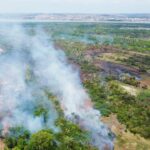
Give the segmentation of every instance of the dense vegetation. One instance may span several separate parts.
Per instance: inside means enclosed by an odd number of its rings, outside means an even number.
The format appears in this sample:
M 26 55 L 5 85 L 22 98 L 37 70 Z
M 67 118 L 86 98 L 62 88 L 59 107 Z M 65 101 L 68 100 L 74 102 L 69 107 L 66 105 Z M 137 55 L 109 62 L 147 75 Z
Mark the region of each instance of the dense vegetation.
M 64 118 L 63 113 L 56 98 L 49 93 L 48 92 L 49 97 L 54 103 L 57 110 L 58 110 L 59 116 L 55 123 L 57 128 L 58 128 L 58 131 L 53 132 L 55 131 L 46 128 L 37 132 L 33 134 L 29 132 L 29 131 L 22 127 L 15 127 L 10 129 L 9 132 L 5 138 L 5 144 L 7 145 L 7 149 L 20 150 L 69 150 L 95 150 L 97 149 L 91 146 L 89 136 L 87 132 L 81 129 L 80 128 L 79 126 L 72 123 Z M 45 114 L 46 110 L 43 108 L 39 107 L 35 114 L 36 115 L 41 115 Z
M 137 73 L 139 78 L 141 74 L 145 74 L 149 73 L 150 67 L 149 69 L 150 64 L 149 63 L 150 57 L 149 53 L 150 47 L 150 29 L 149 31 L 150 25 L 148 24 L 120 24 L 115 23 L 107 24 L 103 23 L 99 24 L 94 24 L 90 23 L 85 25 L 86 24 L 74 24 L 70 23 L 67 29 L 62 30 L 56 34 L 54 30 L 53 35 L 56 41 L 56 45 L 60 46 L 60 48 L 64 49 L 70 60 L 79 65 L 81 70 L 81 73 L 86 79 L 84 84 L 88 91 L 95 105 L 94 106 L 101 111 L 102 115 L 107 116 L 112 113 L 116 114 L 120 122 L 126 125 L 127 129 L 128 129 L 133 133 L 139 134 L 146 138 L 150 138 L 150 123 L 149 125 L 150 120 L 149 101 L 150 101 L 149 88 L 146 86 L 138 92 L 138 94 L 133 96 L 122 88 L 119 82 L 116 81 L 117 78 L 113 75 L 112 77 L 110 74 L 105 77 L 97 75 L 102 71 L 94 65 L 94 56 L 90 56 L 89 60 L 85 59 L 86 50 L 93 49 L 100 49 L 101 52 L 101 46 L 107 46 L 107 45 L 115 47 L 118 51 L 119 48 L 121 50 L 117 52 L 120 56 L 116 58 L 112 56 L 112 61 L 119 63 L 124 64 L 132 68 L 138 69 Z M 140 87 L 140 82 L 137 77 L 131 74 L 127 74 L 123 72 L 120 76 L 121 76 L 121 82 L 134 87 Z M 56 24 L 57 28 L 58 27 L 64 28 L 62 24 Z M 120 57 L 124 56 L 124 58 Z
M 119 78 L 114 77 L 116 76 L 111 76 L 110 74 L 105 77 L 98 75 L 101 70 L 95 66 L 94 61 L 94 56 L 91 56 L 88 61 L 85 57 L 86 50 L 93 49 L 93 47 L 101 50 L 101 45 L 108 45 L 113 46 L 120 49 L 119 53 L 120 56 L 124 55 L 124 58 L 118 57 L 116 62 L 127 65 L 132 68 L 137 68 L 140 73 L 148 73 L 150 69 L 149 59 L 150 57 L 149 53 L 150 47 L 150 40 L 149 42 L 150 34 L 150 30 L 145 30 L 150 28 L 150 24 L 119 24 L 115 23 L 109 24 L 88 24 L 70 24 L 66 30 L 62 30 L 63 32 L 63 38 L 57 37 L 59 35 L 54 35 L 57 45 L 64 49 L 70 60 L 79 65 L 82 73 L 86 79 L 84 84 L 88 91 L 90 95 L 95 107 L 101 111 L 102 115 L 107 116 L 112 113 L 116 114 L 120 122 L 126 125 L 127 129 L 128 129 L 133 133 L 139 134 L 146 138 L 150 138 L 150 112 L 149 105 L 150 99 L 149 90 L 145 85 L 144 89 L 140 89 L 140 92 L 134 96 L 129 93 L 123 89 L 120 85 L 121 84 L 115 80 Z M 118 81 L 131 85 L 134 87 L 139 87 L 140 83 L 138 79 L 134 76 L 122 73 L 122 79 Z M 61 26 L 63 28 L 62 24 L 57 24 L 57 26 Z M 112 55 L 112 61 L 116 60 Z M 80 38 L 85 40 L 82 41 L 81 42 Z M 70 32 L 70 27 L 73 29 Z M 143 53 L 136 53 L 138 51 Z M 134 53 L 130 53 L 132 50 Z M 56 34 L 61 34 L 60 32 Z
M 117 82 L 112 81 L 104 85 L 101 85 L 99 80 L 94 80 L 92 81 L 88 81 L 85 83 L 85 87 L 87 88 L 90 95 L 95 104 L 95 107 L 101 111 L 102 115 L 106 115 L 107 117 L 110 113 L 114 113 L 117 114 L 119 121 L 127 126 L 128 129 L 134 133 L 136 133 L 140 134 L 144 137 L 146 138 L 150 138 L 150 117 L 149 119 L 150 111 L 149 107 L 150 99 L 150 92 L 149 90 L 145 90 L 141 92 L 137 95 L 137 97 L 132 96 L 123 90 L 117 83 Z
M 91 145 L 89 143 L 88 135 L 77 126 L 63 119 L 61 119 L 58 121 L 58 125 L 60 125 L 62 131 L 58 132 L 60 133 L 55 133 L 51 130 L 49 129 L 41 130 L 36 133 L 32 134 L 27 131 L 22 127 L 20 127 L 12 128 L 9 133 L 5 139 L 5 143 L 6 143 L 8 148 L 6 149 L 21 150 L 66 150 L 96 150 L 96 148 L 91 147 Z
M 99 24 L 99 23 L 72 23 L 68 23 L 67 26 L 67 30 L 65 24 L 66 23 L 56 23 L 55 26 L 53 24 L 49 25 L 49 27 L 47 30 L 51 33 L 52 33 L 54 39 L 57 39 L 70 40 L 74 42 L 80 42 L 97 45 L 102 45 L 102 44 L 106 45 L 110 45 L 124 49 L 128 50 L 144 52 L 150 50 L 150 32 L 149 27 L 150 29 L 150 24 L 132 24 L 128 23 L 124 24 L 118 23 L 107 23 L 109 24 L 103 23 Z
M 149 76 L 150 70 L 150 24 L 140 23 L 142 24 L 118 23 L 52 23 L 44 24 L 37 24 L 42 27 L 46 32 L 46 33 L 51 35 L 54 42 L 54 47 L 63 49 L 71 62 L 80 68 L 80 73 L 84 83 L 84 85 L 92 100 L 95 108 L 101 111 L 102 116 L 108 116 L 111 114 L 116 114 L 119 121 L 126 126 L 128 130 L 135 134 L 138 134 L 145 138 L 150 139 L 150 91 L 148 84 L 143 88 L 140 87 L 140 80 L 136 76 L 129 72 L 122 72 L 118 75 L 124 78 L 120 79 L 113 74 L 104 71 L 102 68 L 94 64 L 100 64 L 103 53 L 107 53 L 106 50 L 115 49 L 108 52 L 112 55 L 110 60 L 103 59 L 106 62 L 114 62 L 131 68 L 137 69 L 136 72 L 140 78 Z M 55 132 L 46 128 L 45 129 L 33 134 L 22 127 L 11 128 L 5 140 L 8 149 L 19 150 L 51 150 L 49 149 L 58 150 L 95 150 L 96 148 L 90 146 L 88 133 L 79 128 L 80 127 L 65 119 L 59 104 L 56 98 L 46 91 L 49 96 L 49 100 L 53 102 L 59 114 L 59 118 L 55 121 L 57 128 L 60 130 Z M 46 123 L 47 120 L 47 111 L 41 104 L 34 110 L 34 115 L 38 116 L 42 115 Z M 132 88 L 137 88 L 138 92 L 134 95 L 121 87 L 121 84 L 132 85 Z M 32 28 L 38 25 L 33 23 L 34 24 L 24 24 L 30 34 L 34 34 L 34 29 Z M 1 49 L 2 47 L 8 48 L 12 46 L 8 43 L 5 43 L 1 37 L 0 44 Z M 93 52 L 96 48 L 100 53 L 89 54 L 88 58 L 85 56 L 87 51 Z M 27 77 L 28 83 L 30 78 L 30 73 L 28 73 Z M 150 80 L 146 78 L 148 82 Z

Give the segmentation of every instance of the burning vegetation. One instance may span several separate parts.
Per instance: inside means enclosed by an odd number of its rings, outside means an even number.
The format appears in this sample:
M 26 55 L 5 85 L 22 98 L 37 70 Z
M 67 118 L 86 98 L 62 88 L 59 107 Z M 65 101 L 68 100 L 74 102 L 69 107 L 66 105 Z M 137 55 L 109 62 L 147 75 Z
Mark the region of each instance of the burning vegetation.
M 113 149 L 113 137 L 108 129 L 100 120 L 100 112 L 92 107 L 92 104 L 90 99 L 83 87 L 77 70 L 73 70 L 72 66 L 68 64 L 67 59 L 63 51 L 54 48 L 50 37 L 40 29 L 34 31 L 33 35 L 30 35 L 28 31 L 22 26 L 17 26 L 13 28 L 3 28 L 3 33 L 1 36 L 9 42 L 10 49 L 6 49 L 4 53 L 0 55 L 0 77 L 1 83 L 0 88 L 0 100 L 1 104 L 0 107 L 1 135 L 5 140 L 8 148 L 37 150 L 60 149 L 78 149 L 79 147 L 83 147 L 83 149 L 93 149 L 91 144 L 99 149 Z M 50 92 L 56 98 L 59 105 L 54 104 L 49 95 Z M 62 113 L 61 117 L 58 110 L 59 108 Z M 75 137 L 69 134 L 75 134 Z M 41 141 L 43 145 L 39 145 Z M 65 146 L 65 142 L 69 143 Z M 62 142 L 63 136 L 65 136 L 63 141 Z M 84 135 L 88 134 L 88 136 Z
M 150 58 L 149 49 L 149 44 L 150 32 L 141 30 L 130 30 L 125 29 L 124 24 L 106 23 L 96 24 L 98 23 L 55 23 L 31 24 L 26 23 L 22 25 L 5 26 L 1 25 L 0 34 L 0 129 L 0 147 L 4 148 L 4 143 L 6 149 L 21 150 L 95 150 L 99 149 L 104 150 L 119 149 L 146 150 L 150 147 L 149 104 L 150 97 L 149 62 Z M 145 26 L 144 24 L 134 24 L 134 26 Z M 126 28 L 133 26 L 130 24 L 126 24 Z M 150 27 L 148 23 L 145 27 Z

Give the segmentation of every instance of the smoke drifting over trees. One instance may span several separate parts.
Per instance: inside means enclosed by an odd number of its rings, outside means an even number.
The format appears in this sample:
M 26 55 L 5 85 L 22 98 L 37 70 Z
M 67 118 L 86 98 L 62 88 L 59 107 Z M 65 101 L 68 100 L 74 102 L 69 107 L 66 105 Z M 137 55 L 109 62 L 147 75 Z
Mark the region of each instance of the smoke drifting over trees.
M 109 131 L 104 124 L 100 122 L 100 112 L 94 109 L 93 108 L 89 97 L 85 91 L 80 80 L 78 71 L 68 64 L 67 59 L 62 51 L 54 48 L 51 39 L 42 29 L 34 30 L 33 32 L 29 31 L 22 26 L 16 26 L 12 28 L 8 27 L 1 28 L 1 36 L 4 47 L 0 48 L 0 116 L 2 135 L 4 135 L 9 132 L 9 128 L 17 126 L 23 126 L 31 132 L 35 132 L 47 128 L 53 129 L 55 132 L 59 132 L 59 128 L 55 124 L 58 114 L 52 102 L 48 100 L 48 97 L 45 91 L 49 91 L 58 98 L 60 104 L 66 118 L 77 124 L 84 129 L 90 132 L 92 144 L 103 149 L 107 144 L 112 150 L 113 146 L 113 142 L 109 135 Z M 40 108 L 48 110 L 41 115 L 37 114 L 39 106 Z

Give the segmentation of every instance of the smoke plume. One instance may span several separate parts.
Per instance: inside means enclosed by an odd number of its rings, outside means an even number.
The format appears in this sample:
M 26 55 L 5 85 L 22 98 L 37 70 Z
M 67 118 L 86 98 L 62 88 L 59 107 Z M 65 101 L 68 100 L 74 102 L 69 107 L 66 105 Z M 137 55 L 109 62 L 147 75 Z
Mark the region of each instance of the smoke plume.
M 35 29 L 32 35 L 25 27 L 19 26 L 11 28 L 4 28 L 0 30 L 0 35 L 3 40 L 1 45 L 8 45 L 0 48 L 0 116 L 1 126 L 3 134 L 9 130 L 9 127 L 14 127 L 18 125 L 22 125 L 23 126 L 32 132 L 35 132 L 42 129 L 46 126 L 55 130 L 58 128 L 53 125 L 58 115 L 52 103 L 48 99 L 46 95 L 43 90 L 43 88 L 47 88 L 57 97 L 64 112 L 66 118 L 79 125 L 90 133 L 91 137 L 91 143 L 101 149 L 105 149 L 106 148 L 113 149 L 113 142 L 109 135 L 109 131 L 105 125 L 100 121 L 100 113 L 92 107 L 92 104 L 88 95 L 85 91 L 80 80 L 78 70 L 74 69 L 71 65 L 69 65 L 66 57 L 63 51 L 54 48 L 53 46 L 51 37 L 39 28 Z M 41 104 L 41 105 L 49 110 L 48 115 L 48 120 L 46 125 L 42 116 L 34 116 L 33 111 L 37 106 L 37 104 Z M 32 75 L 34 79 L 30 81 Z M 28 71 L 31 73 L 28 75 Z

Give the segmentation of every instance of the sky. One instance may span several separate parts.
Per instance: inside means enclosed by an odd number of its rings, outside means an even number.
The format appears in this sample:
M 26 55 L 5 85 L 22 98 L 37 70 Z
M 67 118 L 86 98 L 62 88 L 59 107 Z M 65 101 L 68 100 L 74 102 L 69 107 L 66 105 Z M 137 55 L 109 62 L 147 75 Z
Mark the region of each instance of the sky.
M 39 13 L 37 12 L 44 13 L 108 13 L 106 14 L 115 13 L 150 13 L 150 0 L 0 0 L 0 13 Z

